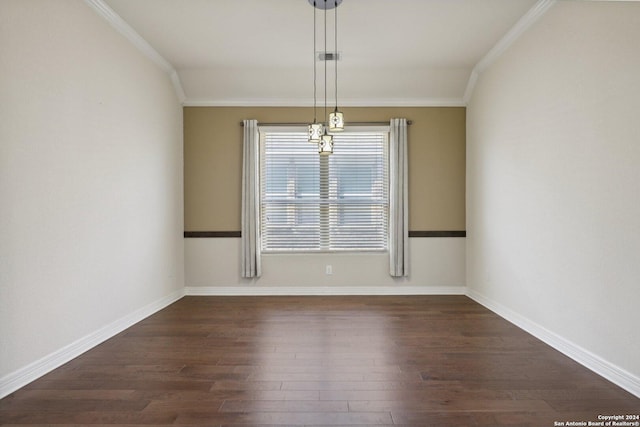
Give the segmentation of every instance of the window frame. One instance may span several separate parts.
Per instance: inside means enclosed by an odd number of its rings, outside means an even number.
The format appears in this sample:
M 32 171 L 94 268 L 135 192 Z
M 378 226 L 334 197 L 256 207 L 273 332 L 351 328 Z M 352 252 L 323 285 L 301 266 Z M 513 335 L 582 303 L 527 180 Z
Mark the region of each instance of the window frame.
M 360 134 L 372 133 L 377 134 L 382 134 L 384 139 L 384 152 L 383 156 L 385 180 L 385 199 L 381 204 L 385 213 L 385 229 L 384 248 L 348 248 L 344 249 L 327 247 L 321 243 L 318 249 L 297 248 L 277 249 L 268 249 L 261 243 L 261 253 L 266 254 L 318 254 L 327 253 L 350 254 L 365 253 L 369 254 L 378 253 L 388 253 L 389 249 L 390 203 L 390 126 L 386 125 L 347 126 L 343 132 L 333 134 L 338 136 L 351 133 Z M 264 125 L 259 127 L 259 144 L 260 160 L 258 165 L 260 178 L 259 193 L 259 212 L 261 241 L 266 241 L 262 237 L 263 230 L 262 211 L 264 202 L 263 195 L 264 188 L 262 182 L 265 173 L 263 169 L 265 165 L 265 134 L 270 133 L 302 133 L 306 134 L 308 130 L 306 126 L 274 126 Z M 329 157 L 337 155 L 335 153 L 329 156 L 317 154 L 320 161 L 319 167 L 320 175 L 318 179 L 322 182 L 321 173 L 329 173 Z M 320 230 L 320 241 L 328 239 L 327 234 L 331 234 L 331 226 L 325 217 L 324 224 L 329 224 L 324 227 L 322 217 L 319 222 Z M 329 194 L 323 191 L 329 191 L 320 185 L 320 191 L 328 200 Z M 319 207 L 319 216 L 329 215 L 328 211 L 324 213 Z M 322 194 L 318 197 L 323 198 Z

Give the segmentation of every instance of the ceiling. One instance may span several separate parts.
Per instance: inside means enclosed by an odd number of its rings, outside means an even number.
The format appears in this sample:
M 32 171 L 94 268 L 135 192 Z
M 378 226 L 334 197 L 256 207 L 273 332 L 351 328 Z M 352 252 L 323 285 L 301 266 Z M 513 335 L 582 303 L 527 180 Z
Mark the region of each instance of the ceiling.
M 313 7 L 305 0 L 102 0 L 174 68 L 188 105 L 311 105 L 313 101 Z M 339 100 L 341 105 L 461 105 L 473 68 L 535 4 L 535 0 L 345 0 L 338 8 L 338 50 L 342 58 L 338 63 Z M 317 10 L 317 51 L 323 51 L 323 11 Z M 327 13 L 328 51 L 333 51 L 333 10 Z M 323 100 L 324 62 L 317 63 L 319 101 Z M 334 63 L 328 62 L 328 87 L 330 103 L 333 99 Z

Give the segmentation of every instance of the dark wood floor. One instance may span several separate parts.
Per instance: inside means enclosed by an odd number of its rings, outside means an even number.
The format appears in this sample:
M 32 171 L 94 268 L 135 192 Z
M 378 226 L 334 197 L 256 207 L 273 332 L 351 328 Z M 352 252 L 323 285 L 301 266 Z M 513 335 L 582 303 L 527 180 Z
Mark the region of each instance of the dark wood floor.
M 554 426 L 554 422 L 597 421 L 598 414 L 639 414 L 640 400 L 591 372 L 462 295 L 418 297 L 186 297 L 22 389 L 0 400 L 0 425 L 55 424 L 251 426 L 337 425 L 478 426 Z

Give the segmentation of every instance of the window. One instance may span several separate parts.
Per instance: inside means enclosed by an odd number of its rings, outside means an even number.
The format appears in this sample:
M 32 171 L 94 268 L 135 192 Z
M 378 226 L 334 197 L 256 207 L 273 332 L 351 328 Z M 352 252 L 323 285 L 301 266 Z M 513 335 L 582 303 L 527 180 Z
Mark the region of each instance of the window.
M 387 249 L 389 200 L 388 191 L 388 129 L 384 128 L 353 130 L 334 135 L 335 147 L 334 155 L 320 156 L 317 151 L 317 144 L 307 142 L 307 129 L 261 128 L 261 177 L 260 206 L 262 251 L 363 251 Z

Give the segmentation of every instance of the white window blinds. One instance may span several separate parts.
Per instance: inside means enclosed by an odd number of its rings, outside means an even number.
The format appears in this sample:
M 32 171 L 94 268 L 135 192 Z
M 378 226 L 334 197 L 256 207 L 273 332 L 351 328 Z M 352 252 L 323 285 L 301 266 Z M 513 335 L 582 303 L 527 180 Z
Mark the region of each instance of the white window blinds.
M 317 151 L 317 144 L 308 143 L 306 130 L 265 130 L 261 131 L 261 238 L 263 251 L 351 251 L 386 250 L 388 243 L 388 213 L 389 209 L 388 180 L 388 130 L 352 131 L 334 135 L 335 147 L 334 155 L 320 156 Z

